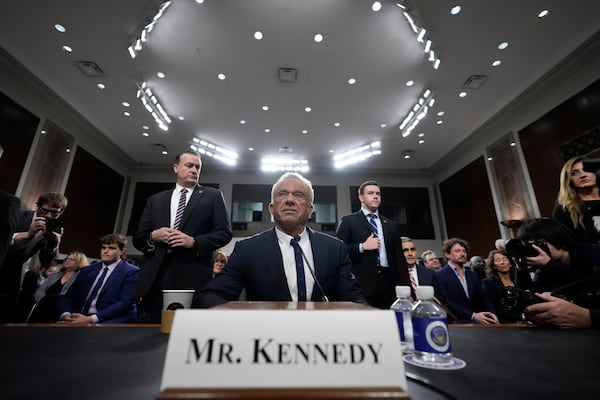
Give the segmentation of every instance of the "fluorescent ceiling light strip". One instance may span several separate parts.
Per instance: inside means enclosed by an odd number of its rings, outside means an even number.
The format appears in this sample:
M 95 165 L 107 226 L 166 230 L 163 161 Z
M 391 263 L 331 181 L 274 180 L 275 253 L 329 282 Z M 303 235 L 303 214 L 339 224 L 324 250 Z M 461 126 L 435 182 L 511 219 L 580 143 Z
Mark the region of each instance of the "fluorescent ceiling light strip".
M 237 164 L 238 154 L 232 151 L 226 149 L 220 146 L 202 139 L 196 138 L 192 139 L 195 144 L 189 146 L 196 151 L 202 154 L 218 160 L 232 166 Z
M 142 82 L 142 84 L 138 86 L 137 96 L 140 100 L 147 111 L 152 115 L 160 129 L 167 131 L 168 130 L 168 126 L 172 121 L 156 97 L 148 86 L 146 82 Z
M 134 59 L 143 47 L 142 43 L 147 42 L 148 38 L 148 34 L 152 31 L 155 25 L 158 21 L 164 14 L 165 10 L 171 5 L 171 1 L 165 1 L 160 5 L 158 10 L 152 19 L 152 22 L 148 23 L 141 32 L 139 37 L 135 40 L 134 44 L 128 47 L 128 51 L 131 58 Z
M 436 57 L 436 54 L 433 49 L 433 44 L 432 40 L 426 38 L 427 34 L 427 30 L 424 26 L 420 26 L 416 23 L 416 19 L 411 15 L 409 10 L 403 5 L 396 4 L 404 9 L 403 14 L 409 25 L 412 30 L 415 34 L 417 42 L 421 44 L 424 48 L 424 52 L 429 55 L 428 60 L 433 64 L 433 68 L 437 70 L 442 60 Z
M 423 119 L 427 116 L 429 109 L 435 102 L 432 91 L 427 88 L 419 98 L 411 110 L 404 119 L 398 128 L 402 131 L 402 137 L 407 137 L 416 127 L 420 122 Z

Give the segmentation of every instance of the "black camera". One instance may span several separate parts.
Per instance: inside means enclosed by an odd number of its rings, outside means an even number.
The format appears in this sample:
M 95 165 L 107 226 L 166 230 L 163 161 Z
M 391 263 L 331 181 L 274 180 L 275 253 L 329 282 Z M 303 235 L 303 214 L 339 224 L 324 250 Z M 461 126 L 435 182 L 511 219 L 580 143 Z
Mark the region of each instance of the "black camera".
M 531 291 L 518 288 L 516 287 L 508 286 L 504 287 L 502 293 L 500 297 L 500 304 L 504 306 L 507 310 L 512 311 L 516 311 L 521 312 L 530 305 L 544 301 L 539 298 Z
M 63 223 L 62 221 L 58 219 L 54 219 L 46 218 L 46 232 L 51 232 L 62 233 Z
M 582 160 L 582 163 L 584 171 L 594 173 L 596 176 L 596 181 L 600 183 L 600 158 L 587 158 Z
M 509 239 L 505 245 L 505 249 L 508 256 L 518 261 L 522 261 L 526 257 L 534 257 L 538 255 L 538 251 L 531 245 L 535 245 L 534 244 L 542 249 L 547 255 L 551 257 L 550 251 L 548 247 L 547 242 L 542 240 L 529 240 L 513 239 Z

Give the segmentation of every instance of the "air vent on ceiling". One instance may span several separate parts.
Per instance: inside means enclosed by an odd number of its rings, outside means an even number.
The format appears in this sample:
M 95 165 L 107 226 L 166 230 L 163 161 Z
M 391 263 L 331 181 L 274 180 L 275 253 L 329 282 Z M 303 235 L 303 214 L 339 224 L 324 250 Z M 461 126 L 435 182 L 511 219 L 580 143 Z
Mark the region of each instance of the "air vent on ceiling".
M 85 75 L 89 77 L 102 77 L 105 75 L 104 74 L 100 67 L 95 63 L 91 61 L 77 61 L 76 64 L 79 68 L 84 74 Z
M 462 87 L 466 89 L 478 89 L 485 83 L 488 78 L 488 76 L 482 75 L 472 75 L 463 83 Z
M 278 150 L 279 153 L 293 153 L 293 148 L 289 146 L 282 146 L 284 147 L 280 147 Z
M 296 82 L 297 80 L 297 70 L 296 68 L 286 67 L 281 67 L 278 71 L 278 78 L 279 82 Z

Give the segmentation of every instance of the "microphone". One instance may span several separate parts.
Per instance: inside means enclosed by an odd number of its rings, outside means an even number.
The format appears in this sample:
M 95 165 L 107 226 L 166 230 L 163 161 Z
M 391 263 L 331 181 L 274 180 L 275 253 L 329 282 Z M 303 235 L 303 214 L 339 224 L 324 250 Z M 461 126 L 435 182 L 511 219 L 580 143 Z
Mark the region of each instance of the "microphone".
M 322 301 L 325 302 L 329 302 L 329 300 L 324 291 L 320 283 L 317 278 L 315 273 L 308 260 L 304 252 L 301 247 L 302 246 L 299 246 L 302 256 L 313 278 L 315 283 L 320 290 L 322 294 Z M 296 235 L 292 238 L 299 243 L 300 239 L 300 235 Z

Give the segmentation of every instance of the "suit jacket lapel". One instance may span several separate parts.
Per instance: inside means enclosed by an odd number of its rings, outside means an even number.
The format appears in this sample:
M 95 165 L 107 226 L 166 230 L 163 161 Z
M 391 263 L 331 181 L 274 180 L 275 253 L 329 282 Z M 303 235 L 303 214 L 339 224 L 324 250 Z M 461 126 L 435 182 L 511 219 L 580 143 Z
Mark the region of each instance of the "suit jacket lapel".
M 291 297 L 283 264 L 283 260 L 275 230 L 277 228 L 273 228 L 270 233 L 266 238 L 265 246 L 263 246 L 264 258 L 268 262 L 267 272 L 273 276 L 273 282 L 281 282 L 277 289 L 280 293 L 282 299 L 287 295 L 291 302 Z

